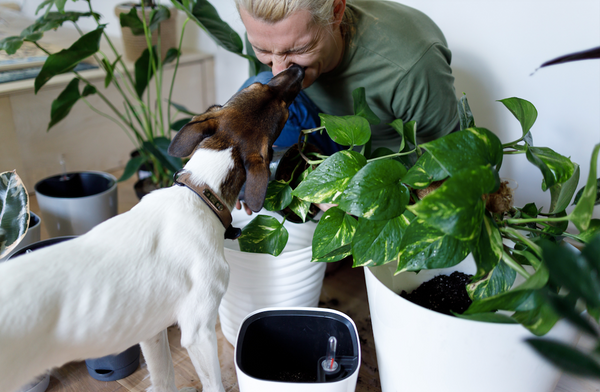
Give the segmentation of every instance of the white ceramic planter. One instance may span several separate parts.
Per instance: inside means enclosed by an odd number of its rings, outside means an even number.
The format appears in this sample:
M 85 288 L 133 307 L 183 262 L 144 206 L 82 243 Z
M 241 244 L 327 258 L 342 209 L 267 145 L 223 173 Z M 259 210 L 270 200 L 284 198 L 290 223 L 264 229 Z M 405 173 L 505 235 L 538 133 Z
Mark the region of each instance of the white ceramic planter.
M 395 266 L 387 265 L 365 269 L 366 282 L 382 391 L 423 392 L 482 392 L 553 392 L 562 373 L 536 353 L 523 340 L 534 336 L 520 324 L 498 324 L 470 321 L 434 312 L 409 302 L 397 294 L 403 290 L 410 292 L 421 284 L 437 275 L 457 270 L 467 273 L 474 273 L 474 261 L 471 256 L 454 268 L 416 273 L 403 273 L 393 277 Z M 560 321 L 546 337 L 574 344 L 578 341 L 579 333 L 564 321 Z
M 7 260 L 15 253 L 19 250 L 23 248 L 36 242 L 40 241 L 41 237 L 41 218 L 33 212 L 30 212 L 30 225 L 24 237 L 15 248 L 8 254 L 4 257 L 0 259 L 0 262 Z
M 277 257 L 266 254 L 241 252 L 237 241 L 225 240 L 225 256 L 230 267 L 230 278 L 228 288 L 222 300 L 219 310 L 221 328 L 226 339 L 235 346 L 237 332 L 242 322 L 247 315 L 259 309 L 271 307 L 316 307 L 318 303 L 326 267 L 326 263 L 311 263 L 312 243 L 312 236 L 316 227 L 316 223 L 309 222 L 301 224 L 286 222 L 285 226 L 289 233 L 289 240 L 283 252 Z M 243 227 L 257 215 L 249 216 L 241 210 L 234 210 L 232 214 L 234 227 Z M 269 215 L 281 219 L 280 215 L 263 210 L 258 214 Z
M 244 319 L 237 336 L 237 342 L 234 356 L 238 383 L 240 392 L 353 392 L 356 387 L 361 360 L 361 352 L 357 329 L 353 321 L 345 314 L 335 310 L 319 308 L 269 308 L 253 312 Z M 335 360 L 337 371 L 328 376 L 322 369 L 321 364 L 326 355 L 328 340 L 333 335 L 337 340 Z
M 50 377 L 49 372 L 44 374 L 37 377 L 29 383 L 23 386 L 15 392 L 42 392 L 46 391 L 46 390 L 49 385 Z
M 45 227 L 50 237 L 56 237 L 78 235 L 82 235 L 98 224 L 116 215 L 118 211 L 117 186 L 117 181 L 115 177 L 107 173 L 90 171 L 67 173 L 70 185 L 61 187 L 61 175 L 49 177 L 36 183 L 35 188 L 36 195 Z

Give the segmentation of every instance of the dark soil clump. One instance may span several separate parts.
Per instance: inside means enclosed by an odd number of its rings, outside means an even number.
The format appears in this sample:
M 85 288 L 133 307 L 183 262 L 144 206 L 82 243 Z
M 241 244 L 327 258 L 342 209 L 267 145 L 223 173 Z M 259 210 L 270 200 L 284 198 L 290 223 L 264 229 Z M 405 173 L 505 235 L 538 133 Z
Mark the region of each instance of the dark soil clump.
M 400 296 L 416 304 L 437 312 L 449 315 L 453 313 L 461 314 L 469 307 L 472 302 L 467 293 L 466 286 L 470 281 L 472 276 L 456 271 L 449 276 L 445 275 L 440 275 L 428 281 L 423 283 L 416 289 L 409 293 L 403 290 Z

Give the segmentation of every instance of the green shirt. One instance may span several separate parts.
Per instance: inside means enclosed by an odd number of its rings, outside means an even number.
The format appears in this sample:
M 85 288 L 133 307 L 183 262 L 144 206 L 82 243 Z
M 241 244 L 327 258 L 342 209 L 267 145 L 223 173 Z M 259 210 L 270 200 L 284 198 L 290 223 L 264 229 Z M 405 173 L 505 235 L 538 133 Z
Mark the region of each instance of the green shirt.
M 372 147 L 397 147 L 401 141 L 398 135 L 388 124 L 398 118 L 406 122 L 415 120 L 417 124 L 417 134 L 420 142 L 428 141 L 447 134 L 458 124 L 457 101 L 453 84 L 454 80 L 450 67 L 451 55 L 442 32 L 432 20 L 420 11 L 401 4 L 389 1 L 377 1 L 357 0 L 347 4 L 352 12 L 351 22 L 346 34 L 344 55 L 341 64 L 330 72 L 321 75 L 305 92 L 324 113 L 335 115 L 353 115 L 352 91 L 359 87 L 365 87 L 368 105 L 381 120 L 379 125 L 372 127 Z

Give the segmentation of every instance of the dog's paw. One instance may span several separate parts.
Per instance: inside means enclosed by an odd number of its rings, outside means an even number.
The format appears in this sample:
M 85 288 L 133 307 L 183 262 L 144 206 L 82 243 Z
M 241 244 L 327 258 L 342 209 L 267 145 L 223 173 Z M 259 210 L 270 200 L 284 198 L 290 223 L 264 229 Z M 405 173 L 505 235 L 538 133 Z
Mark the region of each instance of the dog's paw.
M 186 387 L 181 389 L 180 388 L 179 392 L 197 392 L 197 390 L 195 388 L 191 387 Z

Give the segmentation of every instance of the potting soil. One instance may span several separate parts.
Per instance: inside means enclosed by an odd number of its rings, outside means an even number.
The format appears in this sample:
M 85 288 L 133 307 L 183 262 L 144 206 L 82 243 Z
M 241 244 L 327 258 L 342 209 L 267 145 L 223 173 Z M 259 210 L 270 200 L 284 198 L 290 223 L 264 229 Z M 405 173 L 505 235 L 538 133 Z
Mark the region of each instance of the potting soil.
M 472 301 L 469 297 L 465 286 L 470 282 L 472 275 L 465 274 L 461 272 L 456 271 L 449 275 L 439 275 L 432 279 L 423 283 L 416 289 L 409 293 L 402 291 L 400 296 L 416 304 L 437 312 L 449 315 L 453 313 L 462 314 L 470 305 Z

